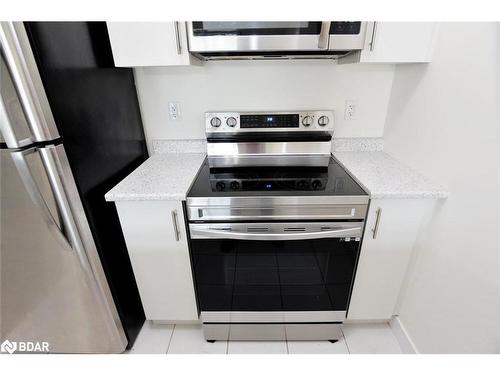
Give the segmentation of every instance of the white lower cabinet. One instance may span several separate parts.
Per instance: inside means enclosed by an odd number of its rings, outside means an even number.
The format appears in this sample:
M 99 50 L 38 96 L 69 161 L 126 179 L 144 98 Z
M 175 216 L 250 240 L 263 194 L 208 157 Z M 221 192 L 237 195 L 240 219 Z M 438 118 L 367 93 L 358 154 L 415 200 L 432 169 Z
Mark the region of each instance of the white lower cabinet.
M 356 274 L 347 317 L 348 320 L 389 320 L 394 315 L 400 292 L 408 267 L 414 244 L 424 216 L 433 208 L 434 201 L 430 199 L 373 199 L 370 204 L 362 246 L 360 253 Z
M 183 214 L 182 201 L 116 201 L 116 205 L 134 273 L 147 319 L 159 321 L 190 321 L 199 319 L 195 296 L 187 238 Z

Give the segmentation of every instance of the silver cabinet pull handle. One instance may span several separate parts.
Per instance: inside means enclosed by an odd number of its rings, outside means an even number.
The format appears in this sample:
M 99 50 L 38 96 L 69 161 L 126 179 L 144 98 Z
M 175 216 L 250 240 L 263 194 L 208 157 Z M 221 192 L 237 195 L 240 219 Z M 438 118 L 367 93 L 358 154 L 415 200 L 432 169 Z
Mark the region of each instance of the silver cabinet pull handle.
M 178 242 L 180 239 L 180 233 L 177 218 L 177 212 L 178 211 L 174 210 L 170 213 L 172 214 L 172 219 L 174 232 L 175 240 Z
M 379 207 L 376 211 L 376 219 L 374 228 L 372 230 L 373 235 L 373 239 L 376 239 L 378 233 L 380 222 L 382 210 L 383 209 Z
M 373 22 L 372 32 L 371 39 L 369 44 L 370 48 L 369 47 L 370 51 L 373 51 L 375 46 L 375 38 L 377 27 L 377 22 Z
M 324 21 L 322 22 L 321 23 L 321 28 L 318 43 L 318 48 L 321 49 L 328 49 L 329 39 L 331 21 Z
M 174 25 L 175 37 L 176 41 L 177 53 L 179 55 L 181 55 L 182 51 L 181 41 L 180 39 L 179 22 L 175 20 Z

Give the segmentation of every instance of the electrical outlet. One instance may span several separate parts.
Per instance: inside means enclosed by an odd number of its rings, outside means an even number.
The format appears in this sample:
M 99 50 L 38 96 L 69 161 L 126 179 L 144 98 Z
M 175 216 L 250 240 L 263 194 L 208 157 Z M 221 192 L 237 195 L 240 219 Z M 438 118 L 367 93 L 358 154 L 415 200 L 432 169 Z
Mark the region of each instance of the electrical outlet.
M 180 119 L 181 115 L 180 111 L 180 107 L 179 103 L 175 102 L 170 102 L 168 103 L 169 107 L 169 114 L 170 120 L 175 120 L 173 121 Z
M 345 105 L 345 111 L 344 116 L 345 120 L 352 120 L 356 118 L 356 101 L 354 100 L 346 100 Z

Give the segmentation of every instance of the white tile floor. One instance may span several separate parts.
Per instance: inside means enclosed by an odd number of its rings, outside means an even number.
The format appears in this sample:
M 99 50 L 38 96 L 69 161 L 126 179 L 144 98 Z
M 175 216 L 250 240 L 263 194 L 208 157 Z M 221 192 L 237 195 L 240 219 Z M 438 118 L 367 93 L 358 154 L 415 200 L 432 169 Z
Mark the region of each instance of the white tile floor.
M 128 353 L 135 354 L 262 354 L 366 354 L 374 353 L 395 354 L 403 353 L 389 325 L 384 323 L 376 324 L 345 324 L 342 329 L 344 337 L 334 344 L 327 341 L 239 341 L 226 342 L 220 341 L 213 343 L 206 342 L 200 325 L 171 325 L 157 324 L 147 321 L 144 325 L 133 347 Z

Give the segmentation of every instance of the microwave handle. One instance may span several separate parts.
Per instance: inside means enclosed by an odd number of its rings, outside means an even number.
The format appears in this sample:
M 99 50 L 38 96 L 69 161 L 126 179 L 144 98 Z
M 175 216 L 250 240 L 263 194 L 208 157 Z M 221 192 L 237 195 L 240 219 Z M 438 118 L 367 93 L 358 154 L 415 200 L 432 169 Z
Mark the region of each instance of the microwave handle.
M 370 40 L 369 45 L 369 49 L 370 51 L 374 51 L 375 45 L 375 40 L 377 28 L 377 22 L 373 22 L 372 31 Z
M 321 49 L 328 49 L 329 41 L 330 29 L 331 21 L 324 21 L 322 22 L 321 23 L 321 28 L 319 36 L 318 44 L 318 48 Z
M 180 55 L 182 54 L 182 49 L 180 35 L 179 25 L 179 21 L 174 21 L 174 31 L 176 46 L 177 50 L 177 54 Z

